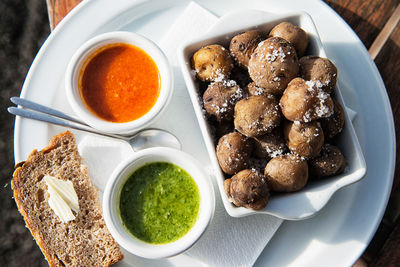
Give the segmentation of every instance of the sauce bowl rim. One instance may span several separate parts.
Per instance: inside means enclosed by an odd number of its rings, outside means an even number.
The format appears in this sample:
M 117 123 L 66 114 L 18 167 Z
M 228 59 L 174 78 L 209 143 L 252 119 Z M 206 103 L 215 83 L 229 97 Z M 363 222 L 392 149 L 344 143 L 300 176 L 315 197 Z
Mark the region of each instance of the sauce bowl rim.
M 85 42 L 73 55 L 67 67 L 65 77 L 65 88 L 68 101 L 74 112 L 86 123 L 92 127 L 107 133 L 120 134 L 131 134 L 147 126 L 157 117 L 161 114 L 171 99 L 173 88 L 173 76 L 171 66 L 166 56 L 160 48 L 151 40 L 143 36 L 136 33 L 123 31 L 114 31 L 101 34 L 94 37 Z M 104 46 L 112 44 L 118 44 L 123 43 L 138 47 L 148 54 L 154 61 L 158 69 L 160 77 L 160 88 L 159 95 L 156 102 L 150 110 L 141 117 L 135 120 L 121 123 L 108 121 L 97 116 L 88 108 L 86 103 L 82 100 L 79 85 L 79 78 L 83 68 L 90 60 L 89 58 L 99 49 Z
M 215 197 L 212 182 L 209 176 L 198 161 L 190 155 L 177 149 L 160 147 L 146 149 L 136 152 L 119 164 L 112 174 L 105 188 L 103 196 L 103 213 L 106 224 L 111 234 L 122 247 L 131 253 L 146 258 L 163 258 L 173 256 L 183 252 L 195 244 L 205 231 L 213 217 L 215 209 Z M 139 168 L 153 162 L 166 162 L 174 164 L 188 172 L 194 181 L 199 191 L 200 200 L 199 211 L 196 221 L 189 231 L 180 238 L 169 243 L 161 244 L 154 244 L 148 243 L 137 238 L 124 226 L 120 215 L 118 205 L 122 188 L 125 183 L 131 174 Z

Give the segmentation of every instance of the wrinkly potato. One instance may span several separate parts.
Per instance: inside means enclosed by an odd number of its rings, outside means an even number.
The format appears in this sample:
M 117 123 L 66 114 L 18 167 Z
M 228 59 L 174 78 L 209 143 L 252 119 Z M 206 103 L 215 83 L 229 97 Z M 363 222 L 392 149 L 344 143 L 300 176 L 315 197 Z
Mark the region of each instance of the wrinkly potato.
M 265 178 L 262 174 L 255 170 L 246 169 L 239 172 L 229 179 L 224 180 L 224 188 L 226 193 L 228 197 L 236 206 L 240 206 L 256 210 L 259 210 L 265 208 L 268 202 L 269 198 L 269 189 Z
M 273 94 L 281 95 L 290 81 L 297 76 L 299 69 L 298 61 L 294 47 L 287 41 L 279 37 L 272 37 L 259 43 L 259 44 L 249 60 L 248 69 L 250 76 L 257 86 L 268 89 Z
M 286 119 L 292 121 L 309 122 L 316 119 L 330 117 L 333 113 L 333 101 L 329 94 L 319 89 L 313 81 L 306 81 L 301 78 L 294 78 L 288 85 L 283 95 L 280 100 L 280 105 L 282 112 Z
M 215 44 L 213 45 L 209 45 L 204 47 L 199 50 L 193 55 L 192 62 L 193 69 L 195 70 L 197 78 L 203 81 L 210 81 L 221 80 L 228 77 L 230 73 L 233 68 L 233 60 L 230 55 L 227 49 L 220 45 Z
M 304 53 L 308 45 L 308 35 L 303 29 L 288 22 L 282 22 L 274 27 L 270 32 L 270 36 L 276 37 L 280 37 L 284 39 L 290 43 L 294 46 L 298 57 L 301 57 Z
M 262 41 L 262 36 L 260 32 L 256 30 L 251 30 L 235 36 L 231 39 L 229 49 L 234 58 L 238 64 L 238 65 L 247 69 L 250 58 L 252 54 L 257 47 L 258 43 Z
M 274 158 L 269 161 L 265 168 L 264 174 L 267 180 L 267 182 L 271 190 L 277 192 L 292 192 L 297 191 L 304 187 L 308 180 L 308 167 L 307 162 L 297 155 L 293 154 L 284 154 L 286 155 L 281 155 Z
M 337 82 L 337 68 L 329 59 L 316 56 L 307 56 L 300 58 L 299 62 L 300 68 L 300 75 L 303 79 L 315 82 L 319 88 L 323 90 L 328 93 L 332 93 Z
M 254 138 L 254 150 L 253 152 L 256 157 L 263 159 L 270 159 L 282 154 L 287 150 L 284 138 L 283 139 L 282 131 L 281 127 L 276 127 L 272 132 L 262 136 Z
M 233 81 L 226 81 L 224 82 L 214 82 L 210 84 L 205 92 L 204 91 L 203 98 L 204 108 L 209 115 L 215 116 L 218 122 L 225 121 L 232 121 L 233 117 L 235 103 L 244 97 L 244 91 Z
M 238 102 L 237 103 L 234 108 L 234 124 L 236 129 L 241 133 L 249 137 L 254 137 L 263 135 L 271 132 L 274 128 L 278 126 L 281 120 L 281 114 L 279 108 L 278 100 L 274 96 L 270 95 L 268 97 L 260 96 L 251 96 L 247 99 L 243 99 Z
M 331 139 L 341 132 L 344 126 L 345 120 L 344 115 L 344 111 L 342 107 L 337 100 L 333 99 L 334 106 L 333 113 L 330 117 L 326 118 L 320 120 L 321 126 L 323 130 L 325 138 L 327 139 Z
M 324 143 L 324 134 L 319 122 L 315 121 L 307 123 L 295 123 L 287 121 L 284 124 L 284 128 L 283 133 L 289 149 L 292 153 L 296 154 L 302 157 L 309 158 L 315 157 L 319 154 Z
M 309 161 L 310 174 L 313 178 L 317 178 L 329 176 L 343 172 L 346 165 L 345 159 L 339 148 L 335 146 L 329 144 L 325 144 L 322 148 L 320 154 L 316 157 L 310 160 Z
M 218 162 L 223 172 L 231 175 L 236 173 L 248 167 L 249 161 L 252 151 L 253 147 L 252 140 L 241 134 L 237 132 L 233 132 L 223 136 L 219 139 L 218 144 L 216 150 L 216 154 Z
M 273 94 L 274 91 L 266 88 L 262 88 L 256 85 L 255 82 L 252 82 L 248 84 L 245 89 L 246 89 L 247 94 L 250 96 L 256 96 L 261 95 L 267 97 L 269 96 L 267 95 Z

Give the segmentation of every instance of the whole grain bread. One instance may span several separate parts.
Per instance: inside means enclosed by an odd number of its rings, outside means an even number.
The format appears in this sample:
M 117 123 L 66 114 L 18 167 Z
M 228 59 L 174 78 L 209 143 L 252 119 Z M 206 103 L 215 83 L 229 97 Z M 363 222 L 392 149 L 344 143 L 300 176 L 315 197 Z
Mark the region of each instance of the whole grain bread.
M 77 150 L 77 146 L 73 134 L 68 131 L 53 137 L 48 147 L 40 151 L 34 150 L 23 164 L 15 170 L 11 184 L 18 209 L 23 216 L 27 227 L 31 232 L 46 258 L 50 266 L 108 266 L 121 260 L 123 256 L 119 247 L 107 229 L 103 218 L 97 190 L 92 183 L 82 159 Z M 71 180 L 79 200 L 79 211 L 74 220 L 64 224 L 49 206 L 48 201 L 49 196 L 46 183 L 43 179 L 44 175 L 50 175 L 65 180 Z

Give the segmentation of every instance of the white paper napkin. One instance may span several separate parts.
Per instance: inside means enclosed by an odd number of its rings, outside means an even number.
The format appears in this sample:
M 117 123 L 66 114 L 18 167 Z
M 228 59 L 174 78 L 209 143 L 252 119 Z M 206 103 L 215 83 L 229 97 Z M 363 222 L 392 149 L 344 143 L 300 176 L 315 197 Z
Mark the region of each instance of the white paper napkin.
M 165 260 L 151 261 L 131 255 L 125 252 L 125 261 L 135 266 L 163 266 L 167 265 L 186 266 L 190 262 L 191 267 L 198 266 L 252 266 L 255 261 L 282 222 L 282 220 L 269 215 L 254 215 L 242 218 L 233 218 L 226 213 L 215 181 L 215 177 L 211 177 L 214 183 L 216 202 L 215 214 L 212 221 L 204 234 L 194 246 L 183 254 Z M 208 170 L 211 176 L 213 173 L 197 122 L 176 58 L 177 47 L 182 43 L 207 32 L 217 20 L 218 18 L 197 4 L 192 1 L 174 23 L 159 44 L 173 65 L 175 80 L 175 85 L 173 98 L 164 114 L 155 122 L 154 126 L 167 129 L 174 133 L 182 142 L 183 150 L 195 156 Z M 132 153 L 131 148 L 126 143 L 91 135 L 87 135 L 79 144 L 79 151 L 84 159 L 94 183 L 102 190 L 106 183 L 109 176 L 120 160 Z M 185 122 L 192 122 L 188 125 L 181 125 Z

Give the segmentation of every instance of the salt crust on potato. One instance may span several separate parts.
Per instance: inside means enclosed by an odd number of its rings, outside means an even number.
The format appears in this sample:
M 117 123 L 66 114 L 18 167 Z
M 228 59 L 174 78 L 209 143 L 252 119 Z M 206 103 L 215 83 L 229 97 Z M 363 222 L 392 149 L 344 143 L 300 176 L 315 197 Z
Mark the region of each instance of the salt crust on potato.
M 302 78 L 306 80 L 313 81 L 320 84 L 319 87 L 323 90 L 328 93 L 332 93 L 337 82 L 337 68 L 329 59 L 316 56 L 307 56 L 300 58 L 299 62 L 300 68 L 299 73 Z
M 266 134 L 270 132 L 276 127 L 280 124 L 281 118 L 281 113 L 279 107 L 278 100 L 274 96 L 270 95 L 268 97 L 260 96 L 250 96 L 249 98 L 240 100 L 235 106 L 234 111 L 234 124 L 236 129 L 241 133 L 249 137 L 253 137 L 260 136 Z
M 244 91 L 237 85 L 235 81 L 231 80 L 231 81 L 218 82 L 214 82 L 210 84 L 204 93 L 203 98 L 204 108 L 209 115 L 215 116 L 218 122 L 225 121 L 232 121 L 234 111 L 234 107 L 235 103 L 244 97 Z
M 286 155 L 281 155 L 274 158 L 269 161 L 265 168 L 264 174 L 267 180 L 267 182 L 271 190 L 277 192 L 292 192 L 297 191 L 304 187 L 308 180 L 308 166 L 306 161 L 299 156 L 294 154 L 284 154 Z
M 266 96 L 266 97 L 271 94 L 274 94 L 274 90 L 271 90 L 267 88 L 262 88 L 256 85 L 255 82 L 252 82 L 248 84 L 247 85 L 245 89 L 245 90 L 249 96 L 257 96 L 259 95 Z
M 299 69 L 298 61 L 294 47 L 287 41 L 279 37 L 271 37 L 258 44 L 258 45 L 251 57 L 248 65 L 249 75 L 258 87 L 269 89 L 270 92 L 276 94 L 281 95 L 290 81 L 297 76 Z
M 229 49 L 231 54 L 235 60 L 238 64 L 240 66 L 247 69 L 250 58 L 255 49 L 256 49 L 259 42 L 262 41 L 262 36 L 260 31 L 256 30 L 252 30 L 236 35 L 231 39 Z
M 331 139 L 341 132 L 344 126 L 345 120 L 344 115 L 344 111 L 342 107 L 337 100 L 333 99 L 334 105 L 333 115 L 327 118 L 321 119 L 320 122 L 326 139 Z
M 306 81 L 301 78 L 294 78 L 288 85 L 280 100 L 280 107 L 285 118 L 291 121 L 310 122 L 310 121 L 331 116 L 333 113 L 333 101 L 329 94 L 325 92 L 318 87 L 318 84 L 312 81 Z
M 346 164 L 344 157 L 339 148 L 335 146 L 328 144 L 324 144 L 320 153 L 318 156 L 310 160 L 309 159 L 309 163 L 310 173 L 312 177 L 317 178 L 329 176 L 343 172 Z
M 253 146 L 251 140 L 245 136 L 237 132 L 233 132 L 227 134 L 223 136 L 219 139 L 218 144 L 216 148 L 216 154 L 218 162 L 223 172 L 231 175 L 236 173 L 248 167 L 249 161 L 251 154 Z
M 269 188 L 266 181 L 265 176 L 253 169 L 245 169 L 236 174 L 232 178 L 224 180 L 224 188 L 226 193 L 228 197 L 236 206 L 240 206 L 256 210 L 264 209 L 267 204 L 269 199 Z
M 280 37 L 291 43 L 295 48 L 298 57 L 301 57 L 304 53 L 308 45 L 308 36 L 306 32 L 302 29 L 299 27 L 288 22 L 282 22 L 274 27 L 270 32 L 270 36 L 276 37 Z
M 214 81 L 217 79 L 227 78 L 233 68 L 233 60 L 230 55 L 228 50 L 222 46 L 217 44 L 213 44 L 204 47 L 198 50 L 193 56 L 192 61 L 192 65 L 196 73 L 196 77 L 202 81 Z
M 272 132 L 259 137 L 254 137 L 254 150 L 253 152 L 256 157 L 263 159 L 268 159 L 268 160 L 284 153 L 287 149 L 283 136 L 281 127 L 276 127 Z
M 324 143 L 324 134 L 319 122 L 315 121 L 307 123 L 295 123 L 287 121 L 284 123 L 283 130 L 284 136 L 288 147 L 291 152 L 305 158 L 311 158 L 316 156 L 319 154 Z

